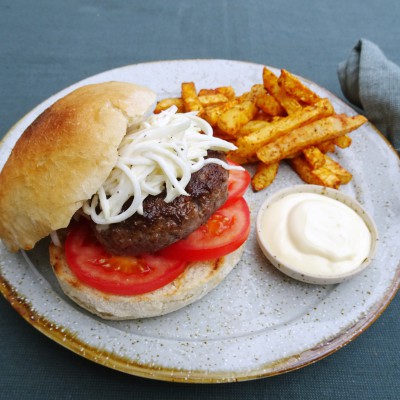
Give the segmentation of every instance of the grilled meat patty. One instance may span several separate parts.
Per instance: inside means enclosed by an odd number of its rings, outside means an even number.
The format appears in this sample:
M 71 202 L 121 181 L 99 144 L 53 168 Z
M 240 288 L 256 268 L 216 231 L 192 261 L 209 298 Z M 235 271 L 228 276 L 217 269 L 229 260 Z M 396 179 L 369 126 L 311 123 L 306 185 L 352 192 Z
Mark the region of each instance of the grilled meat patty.
M 193 174 L 189 183 L 186 188 L 189 196 L 182 195 L 169 203 L 164 203 L 165 192 L 155 196 L 148 196 L 144 202 L 144 211 L 143 215 L 136 213 L 121 223 L 111 224 L 106 228 L 94 225 L 94 231 L 98 240 L 109 252 L 119 255 L 138 255 L 143 253 L 154 252 L 163 248 L 187 236 L 208 220 L 213 213 L 225 203 L 228 195 L 228 171 L 216 164 L 207 164 L 200 170 Z M 217 158 L 225 160 L 225 154 L 221 152 L 209 151 L 208 157 Z

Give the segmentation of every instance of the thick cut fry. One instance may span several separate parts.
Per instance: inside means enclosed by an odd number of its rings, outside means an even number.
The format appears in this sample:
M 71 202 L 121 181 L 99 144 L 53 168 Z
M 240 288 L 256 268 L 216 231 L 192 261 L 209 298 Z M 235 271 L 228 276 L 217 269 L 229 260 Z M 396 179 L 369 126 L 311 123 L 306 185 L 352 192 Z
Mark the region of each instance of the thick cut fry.
M 289 115 L 301 109 L 302 107 L 299 102 L 295 99 L 289 96 L 284 89 L 278 83 L 278 79 L 275 74 L 271 71 L 264 67 L 263 72 L 263 81 L 265 89 L 273 96 L 286 111 Z
M 204 119 L 212 126 L 216 126 L 217 123 L 220 116 L 225 112 L 233 107 L 238 104 L 238 100 L 234 99 L 222 104 L 211 106 L 205 108 L 203 114 L 200 116 Z
M 324 163 L 316 167 L 313 166 L 309 159 L 307 159 L 306 153 L 303 149 L 303 155 L 295 157 L 290 160 L 292 167 L 306 183 L 315 184 L 334 188 L 338 188 L 342 184 L 346 184 L 350 182 L 352 178 L 352 174 L 337 162 L 325 154 L 320 153 L 324 159 Z
M 340 185 L 340 181 L 339 177 L 328 168 L 327 169 L 324 165 L 323 167 L 312 170 L 311 173 L 318 178 L 323 182 L 323 186 L 329 187 L 337 189 Z
M 235 141 L 233 137 L 232 139 L 232 136 L 227 134 L 219 129 L 218 127 L 214 127 L 213 130 L 213 136 L 216 137 L 217 137 L 230 142 L 234 144 L 235 144 Z
M 335 150 L 335 140 L 329 140 L 320 143 L 316 145 L 321 152 L 325 154 L 326 153 L 331 152 L 332 154 Z
M 317 144 L 320 142 L 332 139 L 348 133 L 358 128 L 367 121 L 365 117 L 361 115 L 351 117 L 343 114 L 336 114 L 313 122 L 307 125 L 300 127 L 264 146 L 257 151 L 257 155 L 259 159 L 267 164 L 273 163 L 292 156 L 306 147 Z
M 256 101 L 257 98 L 266 94 L 266 91 L 263 85 L 261 84 L 256 84 L 254 85 L 253 85 L 249 93 L 250 97 L 250 100 Z
M 315 103 L 319 100 L 319 96 L 314 92 L 306 86 L 296 77 L 294 75 L 283 69 L 282 68 L 280 77 L 278 78 L 278 82 L 281 87 L 283 87 L 286 92 L 297 100 L 309 105 Z
M 238 102 L 241 103 L 247 101 L 251 101 L 255 103 L 258 96 L 262 95 L 262 94 L 266 93 L 265 89 L 262 84 L 256 84 L 251 87 L 250 91 L 244 93 L 237 97 Z
M 240 129 L 254 117 L 258 111 L 256 105 L 251 101 L 245 101 L 238 104 L 223 113 L 218 120 L 217 125 L 221 130 L 230 135 L 235 136 L 236 133 L 240 131 Z
M 253 190 L 258 191 L 262 190 L 269 186 L 274 180 L 277 174 L 279 166 L 279 163 L 275 163 L 273 164 L 267 165 L 261 162 L 259 162 L 257 166 L 257 170 L 251 181 Z
M 319 102 L 312 106 L 308 106 L 291 115 L 275 120 L 263 128 L 239 139 L 237 144 L 243 156 L 256 152 L 261 147 L 281 136 L 303 125 L 324 117 L 326 117 L 333 114 L 334 110 L 331 103 L 325 99 L 321 99 Z
M 198 98 L 202 106 L 205 107 L 212 105 L 214 105 L 227 102 L 229 100 L 228 99 L 225 95 L 218 93 L 214 94 L 209 94 L 199 95 Z
M 257 107 L 267 114 L 271 115 L 272 116 L 283 116 L 285 115 L 285 111 L 281 105 L 277 102 L 274 97 L 266 93 L 263 93 L 257 97 L 256 103 Z
M 318 147 L 312 146 L 311 146 L 302 150 L 303 153 L 306 161 L 310 164 L 313 169 L 319 168 L 325 165 L 325 155 L 320 151 Z
M 340 181 L 340 184 L 346 184 L 350 182 L 352 178 L 352 174 L 337 162 L 333 160 L 333 159 L 326 155 L 325 156 L 325 167 L 328 169 L 338 177 Z
M 203 109 L 203 107 L 200 102 L 197 95 L 196 90 L 195 84 L 192 82 L 185 82 L 187 83 L 182 83 L 181 88 L 181 93 L 184 104 L 185 111 L 187 112 L 196 111 L 200 113 Z
M 343 149 L 348 147 L 351 145 L 352 141 L 352 140 L 348 135 L 344 135 L 334 139 L 334 144 Z
M 304 182 L 317 185 L 324 186 L 323 181 L 318 177 L 312 174 L 312 168 L 308 162 L 305 159 L 303 155 L 299 155 L 290 159 L 290 164 L 292 168 Z
M 203 88 L 199 90 L 198 94 L 199 98 L 201 96 L 211 95 L 214 95 L 218 93 L 216 89 L 205 89 Z
M 254 163 L 258 161 L 257 155 L 254 153 L 246 155 L 242 155 L 239 151 L 235 150 L 236 151 L 232 151 L 228 152 L 227 157 L 230 160 L 238 164 L 243 164 Z
M 169 108 L 172 106 L 176 106 L 178 108 L 178 112 L 184 112 L 184 104 L 182 99 L 180 98 L 167 98 L 159 101 L 156 106 L 154 112 L 156 114 Z
M 313 170 L 309 163 L 306 161 L 303 155 L 301 155 L 291 159 L 290 162 L 292 168 L 299 176 L 303 181 L 307 183 L 321 186 L 325 186 L 334 188 L 338 188 L 340 184 L 340 179 L 333 173 L 326 168 L 322 167 L 316 170 Z
M 232 86 L 224 86 L 216 88 L 217 92 L 224 95 L 225 96 L 230 100 L 236 99 L 235 98 L 236 96 L 235 91 Z
M 198 94 L 199 97 L 204 95 L 208 95 L 221 94 L 223 95 L 230 100 L 234 99 L 236 95 L 234 90 L 232 86 L 222 86 L 224 87 L 220 87 L 213 89 L 201 89 Z
M 280 117 L 277 116 L 273 116 L 265 113 L 261 110 L 259 110 L 257 114 L 255 116 L 253 120 L 254 121 L 260 121 L 271 122 L 275 119 Z
M 269 122 L 262 120 L 251 120 L 243 126 L 236 136 L 245 136 L 268 126 Z

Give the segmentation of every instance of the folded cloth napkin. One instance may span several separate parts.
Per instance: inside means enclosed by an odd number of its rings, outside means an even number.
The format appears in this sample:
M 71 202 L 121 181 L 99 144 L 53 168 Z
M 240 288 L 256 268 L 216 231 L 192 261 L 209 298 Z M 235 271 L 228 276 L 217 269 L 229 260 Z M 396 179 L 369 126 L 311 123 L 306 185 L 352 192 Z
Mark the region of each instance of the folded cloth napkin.
M 352 50 L 347 60 L 340 63 L 338 67 L 338 75 L 342 91 L 346 98 L 355 105 L 363 109 L 367 118 L 385 135 L 395 148 L 397 152 L 400 152 L 400 68 L 394 63 L 387 59 L 379 47 L 370 41 L 365 39 L 361 39 Z

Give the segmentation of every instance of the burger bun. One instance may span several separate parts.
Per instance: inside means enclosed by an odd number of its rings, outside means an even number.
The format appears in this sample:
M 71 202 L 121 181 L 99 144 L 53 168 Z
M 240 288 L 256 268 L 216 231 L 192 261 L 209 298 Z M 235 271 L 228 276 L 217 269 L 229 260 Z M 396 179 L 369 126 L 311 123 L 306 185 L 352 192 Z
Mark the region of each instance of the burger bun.
M 32 249 L 37 241 L 47 236 L 53 231 L 67 227 L 75 212 L 82 207 L 83 203 L 92 197 L 111 172 L 118 158 L 118 148 L 129 127 L 139 122 L 155 103 L 156 99 L 155 93 L 149 89 L 135 84 L 123 82 L 105 82 L 80 87 L 57 101 L 43 112 L 23 133 L 14 147 L 0 174 L 0 237 L 11 251 Z

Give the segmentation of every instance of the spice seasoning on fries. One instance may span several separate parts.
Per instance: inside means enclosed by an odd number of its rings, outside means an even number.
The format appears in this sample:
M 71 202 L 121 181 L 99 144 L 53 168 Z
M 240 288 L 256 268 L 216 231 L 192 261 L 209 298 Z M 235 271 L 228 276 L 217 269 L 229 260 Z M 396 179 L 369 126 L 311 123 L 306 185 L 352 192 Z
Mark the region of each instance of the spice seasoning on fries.
M 278 173 L 279 163 L 283 160 L 288 160 L 291 166 L 301 179 L 307 183 L 336 188 L 352 179 L 352 174 L 326 154 L 338 148 L 345 149 L 351 145 L 351 138 L 347 135 L 361 126 L 368 120 L 361 115 L 351 116 L 336 113 L 329 99 L 320 97 L 294 75 L 282 68 L 279 77 L 264 66 L 262 76 L 262 84 L 254 84 L 249 91 L 238 96 L 230 85 L 213 89 L 203 88 L 197 91 L 194 82 L 183 82 L 181 98 L 169 98 L 161 100 L 155 108 L 156 114 L 175 104 L 180 112 L 196 111 L 198 115 L 209 122 L 214 128 L 214 134 L 232 142 L 239 148 L 227 156 L 233 161 L 240 164 L 257 163 L 257 168 L 252 180 L 253 190 L 258 191 L 264 189 L 272 183 Z

